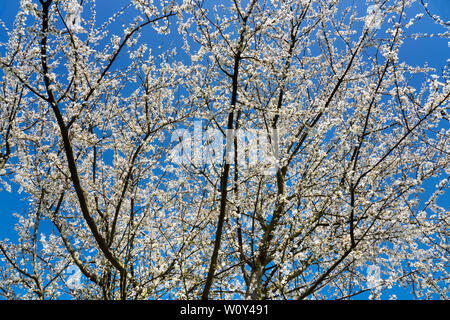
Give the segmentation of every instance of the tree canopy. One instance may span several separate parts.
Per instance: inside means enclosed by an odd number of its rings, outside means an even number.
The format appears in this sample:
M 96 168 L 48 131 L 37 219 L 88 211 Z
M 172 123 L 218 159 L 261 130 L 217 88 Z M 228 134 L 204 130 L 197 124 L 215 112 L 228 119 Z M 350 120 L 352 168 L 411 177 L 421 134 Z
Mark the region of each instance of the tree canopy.
M 99 19 L 96 0 L 20 0 L 20 9 L 11 28 L 2 23 L 8 39 L 0 44 L 0 184 L 5 191 L 15 184 L 29 201 L 27 207 L 17 214 L 17 239 L 0 241 L 0 295 L 9 299 L 55 299 L 65 296 L 83 299 L 347 299 L 369 293 L 375 299 L 394 287 L 406 287 L 416 298 L 448 298 L 448 253 L 449 221 L 448 203 L 449 147 L 448 100 L 450 93 L 447 56 L 441 52 L 441 66 L 415 65 L 404 58 L 404 43 L 436 38 L 446 44 L 450 26 L 422 1 L 404 0 L 345 1 L 333 0 L 241 0 L 210 2 L 197 0 L 169 1 L 135 0 L 127 2 L 106 20 Z M 433 26 L 428 31 L 420 28 L 423 21 Z

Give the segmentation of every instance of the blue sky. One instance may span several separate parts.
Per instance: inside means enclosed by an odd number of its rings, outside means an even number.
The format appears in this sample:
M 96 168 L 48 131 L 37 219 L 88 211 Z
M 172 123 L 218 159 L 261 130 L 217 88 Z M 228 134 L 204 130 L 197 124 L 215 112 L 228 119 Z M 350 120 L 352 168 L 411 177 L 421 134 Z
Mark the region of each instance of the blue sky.
M 400 52 L 399 60 L 404 60 L 412 65 L 422 65 L 426 63 L 431 66 L 437 67 L 445 65 L 450 56 L 449 39 L 432 38 L 418 41 L 405 41 L 404 45 Z M 14 212 L 20 213 L 26 209 L 27 202 L 26 195 L 17 193 L 17 188 L 13 186 L 13 192 L 9 193 L 3 190 L 0 191 L 0 241 L 6 238 L 15 239 L 14 224 L 17 222 L 13 215 Z M 0 18 L 5 24 L 8 29 L 11 29 L 14 19 L 19 7 L 20 0 L 0 0 Z M 123 0 L 97 0 L 97 18 L 100 24 L 104 21 L 119 8 L 123 6 L 127 1 Z M 431 12 L 437 14 L 445 21 L 450 21 L 450 0 L 430 0 L 428 8 Z M 408 31 L 410 32 L 432 32 L 437 30 L 429 17 L 425 16 L 423 20 Z M 156 47 L 161 44 L 162 38 L 148 38 L 144 32 L 143 37 L 150 47 Z M 403 289 L 396 292 L 398 298 L 408 298 L 409 296 Z M 0 42 L 7 40 L 7 35 L 0 26 Z M 172 44 L 177 45 L 177 39 L 171 36 L 167 40 Z

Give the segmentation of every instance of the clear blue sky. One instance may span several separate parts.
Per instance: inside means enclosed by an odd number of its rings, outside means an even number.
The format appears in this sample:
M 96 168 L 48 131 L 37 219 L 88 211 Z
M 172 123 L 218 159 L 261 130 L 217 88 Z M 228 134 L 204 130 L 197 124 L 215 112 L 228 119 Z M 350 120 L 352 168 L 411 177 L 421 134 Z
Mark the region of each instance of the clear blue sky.
M 450 40 L 436 38 L 417 41 L 406 41 L 400 52 L 400 59 L 405 61 L 412 65 L 422 65 L 427 62 L 430 66 L 438 67 L 445 65 L 447 59 L 450 59 Z M 26 207 L 27 203 L 24 199 L 26 195 L 21 195 L 17 194 L 17 188 L 13 188 L 13 192 L 0 191 L 0 241 L 6 238 L 15 239 L 14 225 L 17 221 L 13 216 L 14 212 L 22 212 Z M 11 30 L 14 19 L 19 7 L 20 0 L 0 0 L 0 18 L 6 25 Z M 122 0 L 97 0 L 97 18 L 99 22 L 102 22 L 119 8 L 128 1 Z M 450 21 L 450 0 L 429 0 L 429 10 L 434 13 L 439 15 L 443 20 Z M 426 18 L 410 31 L 431 32 L 437 30 L 429 17 L 424 17 Z M 158 46 L 161 39 L 150 38 L 146 40 L 150 47 L 153 45 Z M 397 294 L 398 298 L 408 298 L 409 296 L 402 290 L 398 290 Z M 8 37 L 1 27 L 0 30 L 0 41 L 3 41 Z M 178 41 L 171 36 L 169 39 L 173 44 Z M 145 32 L 143 36 L 145 39 Z

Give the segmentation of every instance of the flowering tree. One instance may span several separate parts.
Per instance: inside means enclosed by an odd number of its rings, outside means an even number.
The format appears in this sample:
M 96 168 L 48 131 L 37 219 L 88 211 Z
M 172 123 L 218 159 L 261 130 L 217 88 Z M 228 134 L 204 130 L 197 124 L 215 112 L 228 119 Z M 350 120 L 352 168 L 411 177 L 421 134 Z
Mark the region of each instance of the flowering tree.
M 4 188 L 16 183 L 30 200 L 17 225 L 18 239 L 1 241 L 0 292 L 6 298 L 56 298 L 67 294 L 78 299 L 252 298 L 259 299 L 349 298 L 368 291 L 374 299 L 394 286 L 409 287 L 417 297 L 448 297 L 448 211 L 440 202 L 448 187 L 449 151 L 447 110 L 450 87 L 446 66 L 439 70 L 424 66 L 411 66 L 399 58 L 403 42 L 433 36 L 409 31 L 421 19 L 430 19 L 440 30 L 436 36 L 447 37 L 449 24 L 431 12 L 425 3 L 408 0 L 375 1 L 369 5 L 317 0 L 234 0 L 215 5 L 194 0 L 168 1 L 133 0 L 103 24 L 96 19 L 95 1 L 59 0 L 24 0 L 1 54 L 1 179 Z M 158 48 L 144 39 L 150 32 L 153 40 L 176 35 L 177 45 Z M 413 10 L 424 12 L 411 17 Z M 188 128 L 196 122 L 194 132 Z

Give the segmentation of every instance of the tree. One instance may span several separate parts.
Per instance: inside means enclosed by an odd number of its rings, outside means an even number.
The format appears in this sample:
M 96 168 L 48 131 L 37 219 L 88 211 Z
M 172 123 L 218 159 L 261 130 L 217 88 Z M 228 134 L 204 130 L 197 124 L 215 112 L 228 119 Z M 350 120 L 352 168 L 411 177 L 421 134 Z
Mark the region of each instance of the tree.
M 407 0 L 375 1 L 369 6 L 342 1 L 300 0 L 270 1 L 266 0 L 228 1 L 214 6 L 195 0 L 154 2 L 146 0 L 134 0 L 101 25 L 97 22 L 95 1 L 58 0 L 23 0 L 13 28 L 2 48 L 1 141 L 1 183 L 19 185 L 30 201 L 17 225 L 18 241 L 1 241 L 0 292 L 6 298 L 56 298 L 66 294 L 78 299 L 256 298 L 261 299 L 349 298 L 368 291 L 375 299 L 394 285 L 409 287 L 417 297 L 448 297 L 448 210 L 440 202 L 449 186 L 448 99 L 450 92 L 447 65 L 438 70 L 425 66 L 410 66 L 398 56 L 404 42 L 431 36 L 408 31 L 421 19 L 433 21 L 445 38 L 448 24 L 432 13 L 425 3 Z M 176 47 L 154 44 L 175 34 Z M 144 38 L 149 35 L 155 40 L 150 45 Z M 414 10 L 424 11 L 412 18 Z

